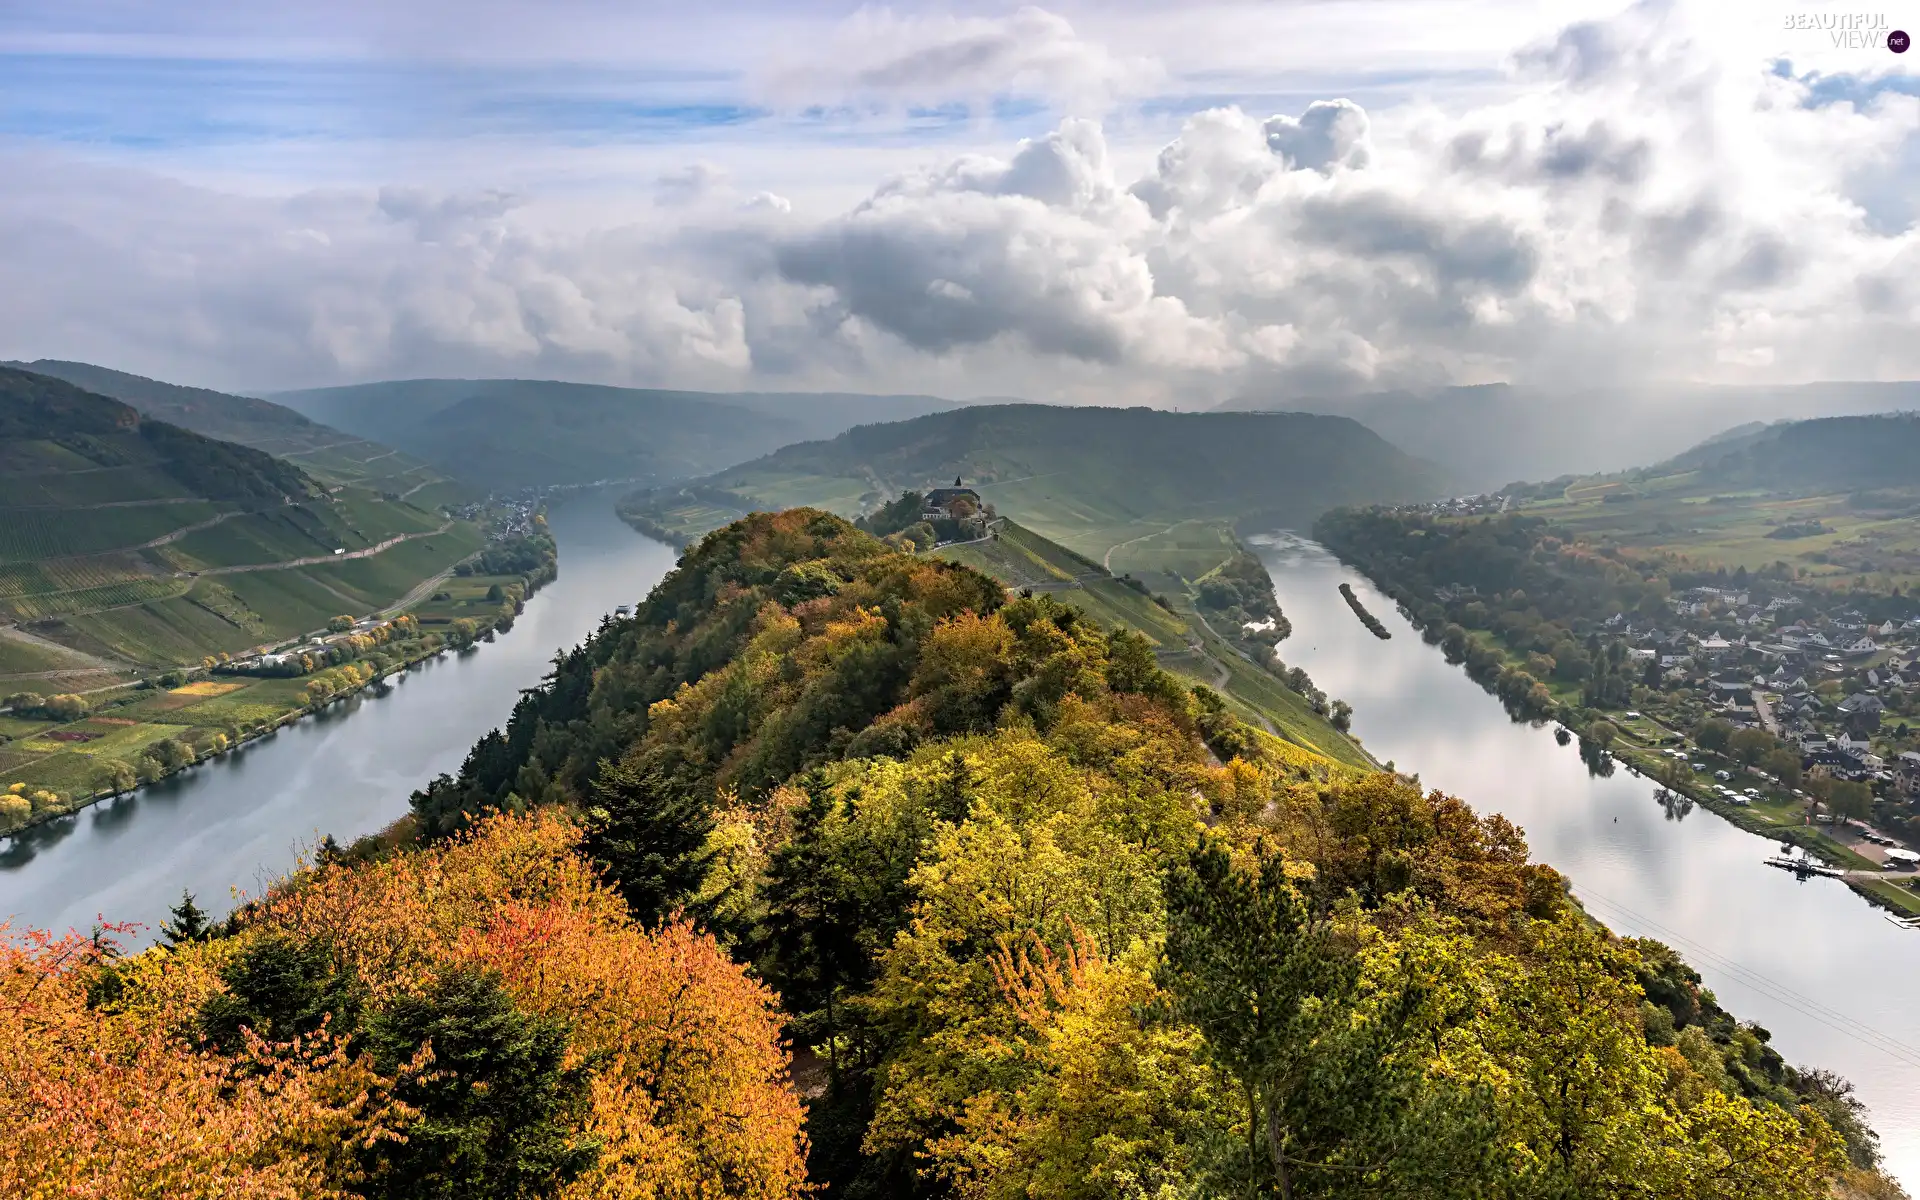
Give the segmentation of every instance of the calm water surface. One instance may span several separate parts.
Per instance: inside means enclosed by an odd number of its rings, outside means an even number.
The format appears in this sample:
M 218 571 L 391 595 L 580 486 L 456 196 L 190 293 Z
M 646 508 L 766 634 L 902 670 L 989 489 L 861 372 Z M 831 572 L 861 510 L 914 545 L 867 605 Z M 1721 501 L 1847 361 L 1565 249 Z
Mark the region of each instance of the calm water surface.
M 257 893 L 325 833 L 344 841 L 382 828 L 407 811 L 409 794 L 437 773 L 455 771 L 475 740 L 505 722 L 521 690 L 538 684 L 556 651 L 578 644 L 616 606 L 641 600 L 676 561 L 671 548 L 637 534 L 614 517 L 610 497 L 589 494 L 565 499 L 549 515 L 560 553 L 560 576 L 532 597 L 511 631 L 467 653 L 442 655 L 400 675 L 378 694 L 366 692 L 172 779 L 33 831 L 0 850 L 0 917 L 11 916 L 16 926 L 86 930 L 97 919 L 146 923 L 145 942 L 184 888 L 192 889 L 202 907 L 224 916 L 238 892 Z
M 1618 932 L 1663 940 L 1683 953 L 1730 1012 L 1763 1025 L 1789 1062 L 1837 1070 L 1854 1082 L 1882 1138 L 1888 1168 L 1912 1191 L 1920 1184 L 1920 933 L 1896 927 L 1837 880 L 1796 878 L 1762 863 L 1777 844 L 1742 831 L 1702 809 L 1676 820 L 1653 798 L 1654 784 L 1621 769 L 1609 778 L 1592 778 L 1574 745 L 1559 746 L 1550 729 L 1511 723 L 1500 703 L 1428 645 L 1392 602 L 1314 543 L 1283 534 L 1254 539 L 1294 631 L 1279 649 L 1286 662 L 1305 668 L 1320 688 L 1354 705 L 1354 729 L 1375 756 L 1487 811 L 1499 811 L 1525 829 L 1533 855 L 1567 874 L 1584 905 Z M 1336 589 L 1348 581 L 1394 636 L 1382 642 L 1361 626 Z

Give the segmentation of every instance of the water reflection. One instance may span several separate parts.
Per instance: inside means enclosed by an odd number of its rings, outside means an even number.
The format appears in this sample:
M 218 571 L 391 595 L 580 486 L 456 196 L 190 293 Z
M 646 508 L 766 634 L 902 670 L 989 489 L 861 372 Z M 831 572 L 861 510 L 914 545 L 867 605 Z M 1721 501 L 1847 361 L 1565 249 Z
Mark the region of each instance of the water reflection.
M 312 716 L 129 796 L 73 814 L 0 843 L 0 916 L 38 927 L 87 929 L 99 918 L 156 925 L 186 886 L 209 913 L 225 913 L 238 890 L 254 892 L 328 832 L 343 842 L 386 825 L 406 811 L 408 795 L 438 772 L 455 770 L 475 740 L 506 719 L 521 689 L 539 682 L 555 652 L 577 643 L 617 606 L 641 599 L 673 564 L 674 552 L 633 532 L 613 516 L 610 497 L 581 496 L 558 507 L 550 519 L 561 553 L 561 577 L 532 597 L 512 631 L 483 649 L 432 659 L 395 678 L 392 684 L 356 693 Z
M 1658 800 L 1655 781 L 1621 770 L 1560 734 L 1510 721 L 1500 703 L 1429 646 L 1391 601 L 1312 542 L 1285 534 L 1252 540 L 1276 581 L 1276 594 L 1295 631 L 1280 649 L 1285 660 L 1307 669 L 1319 686 L 1354 706 L 1354 729 L 1372 753 L 1483 809 L 1502 812 L 1525 829 L 1534 855 L 1564 872 L 1589 910 L 1617 931 L 1665 940 L 1689 958 L 1728 1009 L 1771 1030 L 1775 1045 L 1793 1062 L 1832 1069 L 1850 1077 L 1871 1109 L 1891 1168 L 1912 1190 L 1920 1181 L 1920 1018 L 1911 998 L 1920 995 L 1920 933 L 1899 929 L 1835 879 L 1800 880 L 1762 863 L 1778 846 L 1704 812 L 1684 821 L 1691 804 Z M 1379 640 L 1362 627 L 1336 589 L 1346 581 L 1395 637 Z

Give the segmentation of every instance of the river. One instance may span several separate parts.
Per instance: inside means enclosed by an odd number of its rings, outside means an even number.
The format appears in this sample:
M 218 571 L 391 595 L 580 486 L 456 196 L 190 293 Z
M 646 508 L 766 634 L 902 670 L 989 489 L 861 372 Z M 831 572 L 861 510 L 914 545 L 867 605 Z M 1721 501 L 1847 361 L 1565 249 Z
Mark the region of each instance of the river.
M 505 722 L 521 690 L 538 684 L 556 651 L 578 644 L 616 606 L 641 600 L 674 564 L 676 552 L 631 530 L 614 515 L 611 495 L 588 493 L 559 501 L 548 514 L 559 552 L 559 577 L 533 595 L 511 630 L 467 652 L 444 654 L 235 751 L 136 793 L 29 831 L 0 851 L 0 913 L 19 926 L 86 930 L 98 919 L 138 922 L 147 926 L 131 945 L 147 943 L 185 887 L 208 912 L 224 916 L 240 892 L 256 894 L 327 833 L 343 843 L 386 826 L 407 811 L 409 794 L 440 772 L 455 772 L 475 740 Z
M 1275 580 L 1277 597 L 1294 631 L 1279 647 L 1286 663 L 1304 668 L 1323 690 L 1354 705 L 1354 731 L 1376 757 L 1484 810 L 1501 812 L 1525 830 L 1533 855 L 1567 875 L 1583 905 L 1617 932 L 1660 939 L 1682 953 L 1728 1010 L 1771 1031 L 1773 1044 L 1791 1063 L 1834 1070 L 1852 1080 L 1880 1135 L 1887 1169 L 1913 1191 L 1920 1182 L 1920 932 L 1900 929 L 1835 879 L 1801 879 L 1761 863 L 1777 846 L 1700 809 L 1675 820 L 1654 797 L 1655 784 L 1620 769 L 1607 779 L 1591 776 L 1575 745 L 1559 746 L 1551 729 L 1512 723 L 1499 703 L 1432 647 L 1386 597 L 1316 544 L 1283 534 L 1251 539 Z M 1347 581 L 1393 635 L 1383 642 L 1364 628 L 1336 589 Z

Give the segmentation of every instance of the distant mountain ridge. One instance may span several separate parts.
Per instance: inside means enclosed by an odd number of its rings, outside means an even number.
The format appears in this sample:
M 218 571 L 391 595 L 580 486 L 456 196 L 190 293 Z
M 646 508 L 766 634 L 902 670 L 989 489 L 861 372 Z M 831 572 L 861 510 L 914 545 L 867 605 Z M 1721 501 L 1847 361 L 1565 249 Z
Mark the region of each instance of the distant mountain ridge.
M 309 436 L 315 433 L 335 433 L 299 413 L 269 400 L 168 383 L 83 362 L 46 359 L 0 365 L 64 380 L 86 390 L 133 406 L 147 414 L 208 436 L 245 444 L 263 436 Z
M 1648 470 L 1649 475 L 1691 470 L 1716 483 L 1761 486 L 1777 489 L 1854 489 L 1920 486 L 1920 413 L 1902 412 L 1857 416 L 1830 417 L 1731 430 Z
M 1448 491 L 1445 478 L 1432 464 L 1413 458 L 1350 418 L 1314 414 L 1182 413 L 1151 409 L 1021 405 L 976 405 L 888 424 L 858 426 L 830 440 L 796 444 L 704 479 L 678 493 L 709 505 L 671 519 L 646 518 L 679 535 L 726 522 L 730 511 L 812 504 L 852 514 L 884 496 L 962 478 L 1003 512 L 1085 552 L 1111 544 L 1098 538 L 1128 524 L 1204 519 L 1234 523 L 1244 528 L 1306 527 L 1321 512 L 1340 505 L 1432 499 Z M 661 511 L 679 504 L 674 489 L 662 489 L 652 507 Z
M 88 363 L 45 359 L 27 363 L 0 364 L 68 382 L 89 392 L 126 403 L 146 415 L 221 441 L 245 446 L 297 462 L 306 472 L 330 484 L 346 483 L 410 497 L 426 492 L 420 501 L 430 504 L 469 498 L 468 490 L 457 486 L 416 458 L 398 454 L 391 447 L 341 431 L 270 400 L 169 383 Z
M 953 408 L 954 402 L 927 396 L 881 396 L 846 393 L 723 393 L 629 388 L 539 380 L 484 379 L 476 380 L 418 379 L 279 393 L 269 397 L 315 420 L 398 447 L 473 482 L 513 485 L 576 484 L 606 479 L 664 482 L 701 476 L 762 455 L 786 444 L 834 435 L 863 422 L 900 419 Z
M 1229 399 L 1214 411 L 1302 410 L 1351 416 L 1399 447 L 1417 451 L 1448 469 L 1468 491 L 1489 491 L 1511 482 L 1624 470 L 1677 454 L 1732 426 L 1747 422 L 1868 413 L 1920 407 L 1920 381 L 1743 386 L 1659 385 L 1613 388 L 1552 388 L 1504 383 L 1383 392 L 1349 397 L 1279 398 L 1255 395 Z
M 188 498 L 225 501 L 242 505 L 283 503 L 292 498 L 320 494 L 322 487 L 298 467 L 258 450 L 202 435 L 170 423 L 148 418 L 132 406 L 49 376 L 0 366 L 0 441 L 18 448 L 5 464 L 12 479 L 8 503 L 26 503 L 47 485 L 37 483 L 36 458 L 61 475 L 60 463 L 83 462 L 95 469 L 142 469 L 164 475 L 179 484 Z M 64 456 L 32 453 L 34 445 L 57 446 Z

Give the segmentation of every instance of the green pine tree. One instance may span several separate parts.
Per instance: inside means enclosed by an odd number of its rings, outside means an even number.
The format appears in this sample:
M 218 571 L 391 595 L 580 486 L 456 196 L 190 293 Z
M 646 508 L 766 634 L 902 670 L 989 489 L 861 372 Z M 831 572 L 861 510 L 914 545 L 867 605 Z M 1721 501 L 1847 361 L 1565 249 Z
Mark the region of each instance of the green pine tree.
M 183 889 L 181 901 L 169 911 L 170 920 L 162 924 L 161 931 L 170 945 L 175 945 L 204 940 L 211 936 L 211 926 L 205 912 L 198 907 L 191 892 Z
M 713 826 L 712 804 L 692 789 L 683 788 L 629 764 L 603 761 L 593 786 L 596 803 L 588 809 L 586 849 L 605 869 L 608 879 L 624 897 L 636 918 L 645 923 L 659 922 L 699 888 L 711 863 L 705 845 Z

